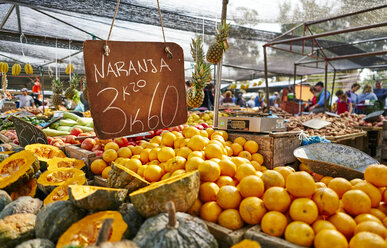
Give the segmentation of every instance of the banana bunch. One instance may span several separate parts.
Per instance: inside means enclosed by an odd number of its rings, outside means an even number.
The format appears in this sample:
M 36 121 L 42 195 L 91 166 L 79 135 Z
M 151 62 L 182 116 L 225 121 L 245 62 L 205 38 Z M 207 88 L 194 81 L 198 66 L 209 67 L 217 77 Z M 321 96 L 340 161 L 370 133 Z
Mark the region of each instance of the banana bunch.
M 245 90 L 249 88 L 249 84 L 247 83 L 242 83 L 240 88 Z
M 257 84 L 259 83 L 255 82 L 253 83 L 253 87 L 255 87 L 259 85 Z
M 259 81 L 258 86 L 262 85 L 263 82 L 261 81 Z
M 27 63 L 26 65 L 25 63 L 24 69 L 26 74 L 33 74 L 33 69 L 31 65 L 29 64 L 31 63 Z
M 66 68 L 65 73 L 67 74 L 71 74 L 73 72 L 74 68 L 73 64 L 69 63 Z
M 3 73 L 2 76 L 2 86 L 3 94 L 6 94 L 6 91 L 8 83 L 7 78 L 5 73 Z
M 16 76 L 20 74 L 21 70 L 21 68 L 20 64 L 16 63 L 14 63 L 14 65 L 12 67 L 12 75 Z
M 8 63 L 4 62 L 0 62 L 0 72 L 1 72 L 5 74 L 9 71 L 9 67 Z
M 233 83 L 229 86 L 229 89 L 236 89 L 237 85 L 235 82 Z

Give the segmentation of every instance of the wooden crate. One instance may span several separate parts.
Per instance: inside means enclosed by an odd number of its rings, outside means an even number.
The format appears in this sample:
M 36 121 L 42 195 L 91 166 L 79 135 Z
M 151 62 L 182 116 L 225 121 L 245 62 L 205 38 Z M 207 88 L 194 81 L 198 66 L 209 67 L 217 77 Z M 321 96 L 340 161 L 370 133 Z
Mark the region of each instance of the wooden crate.
M 252 240 L 257 241 L 259 242 L 262 248 L 291 248 L 302 248 L 302 246 L 299 246 L 280 238 L 268 235 L 265 233 L 261 231 L 260 225 L 256 225 L 247 230 L 244 236 L 244 239 L 248 239 Z
M 367 140 L 367 132 L 363 131 L 363 132 L 352 134 L 343 135 L 339 136 L 328 136 L 325 138 L 329 140 L 333 143 L 335 143 L 349 146 L 360 150 L 366 152 L 367 150 L 366 144 Z
M 95 153 L 81 148 L 81 147 L 73 145 L 69 145 L 64 147 L 65 153 L 68 157 L 82 160 L 87 164 L 89 164 L 92 158 L 96 157 L 96 155 Z
M 214 223 L 203 220 L 207 226 L 210 232 L 216 239 L 220 248 L 228 248 L 232 246 L 233 245 L 238 243 L 244 239 L 244 235 L 245 233 L 251 226 L 244 227 L 240 229 L 236 230 L 231 230 Z
M 243 137 L 247 140 L 253 140 L 257 142 L 259 146 L 258 153 L 262 154 L 264 158 L 264 165 L 269 169 L 273 169 L 274 167 L 283 166 L 287 164 L 296 162 L 296 159 L 293 155 L 293 151 L 301 145 L 301 141 L 298 137 L 299 132 L 282 132 L 266 134 L 249 133 L 241 132 L 229 132 L 229 140 L 234 141 L 238 137 Z

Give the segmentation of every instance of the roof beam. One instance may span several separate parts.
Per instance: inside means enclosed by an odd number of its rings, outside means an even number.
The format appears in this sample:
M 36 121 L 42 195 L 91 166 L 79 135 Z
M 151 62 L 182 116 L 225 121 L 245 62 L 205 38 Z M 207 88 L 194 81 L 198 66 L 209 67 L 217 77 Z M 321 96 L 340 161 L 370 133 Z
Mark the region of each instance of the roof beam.
M 9 17 L 13 11 L 15 7 L 14 3 L 10 8 L 7 13 L 3 19 L 3 20 L 0 26 L 0 30 L 2 30 L 2 29 L 6 23 Z
M 16 5 L 16 10 L 18 25 L 18 29 L 20 36 L 22 33 L 21 18 L 20 14 L 20 10 L 19 5 Z

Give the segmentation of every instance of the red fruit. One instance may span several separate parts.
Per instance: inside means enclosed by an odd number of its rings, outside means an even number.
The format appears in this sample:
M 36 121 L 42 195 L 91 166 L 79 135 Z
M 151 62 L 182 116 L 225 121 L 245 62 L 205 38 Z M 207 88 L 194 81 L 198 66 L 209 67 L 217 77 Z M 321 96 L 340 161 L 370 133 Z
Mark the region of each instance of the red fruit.
M 202 125 L 204 129 L 210 128 L 208 127 L 210 126 L 206 123 L 201 123 L 201 127 Z
M 140 141 L 144 139 L 144 136 L 137 136 L 139 137 L 135 137 L 135 141 Z
M 101 150 L 102 152 L 103 148 L 102 145 L 98 145 L 98 144 L 94 146 L 91 151 L 94 151 L 92 152 L 99 150 Z
M 77 140 L 75 140 L 76 136 L 74 135 L 69 135 L 65 137 L 65 139 L 66 137 L 65 142 L 72 144 L 76 144 L 77 142 Z
M 94 147 L 96 145 L 96 141 L 94 139 L 90 138 L 86 138 L 83 142 L 82 140 L 81 148 L 84 149 L 91 151 Z
M 96 155 L 98 157 L 103 155 L 103 151 L 99 150 L 94 150 L 96 151 L 93 151 Z
M 84 132 L 79 128 L 73 128 L 70 133 L 71 135 L 75 135 L 77 137 L 82 133 Z
M 127 146 L 129 142 L 127 138 L 123 137 L 119 138 L 115 138 L 114 141 L 116 143 L 120 146 L 118 147 L 125 147 Z
M 159 129 L 155 131 L 155 135 L 158 136 L 160 136 L 164 130 L 163 129 Z
M 144 137 L 148 138 L 151 138 L 155 136 L 155 132 L 153 131 L 147 131 L 151 134 Z
M 19 143 L 18 139 L 16 139 L 12 141 L 14 142 L 12 143 L 19 145 Z
M 88 137 L 91 136 L 86 133 L 81 133 L 76 137 Z
M 52 144 L 53 138 L 54 137 L 47 137 L 48 144 Z
M 132 141 L 127 144 L 129 145 L 136 146 L 137 145 L 136 142 Z
M 203 130 L 205 128 L 201 125 L 195 125 L 195 127 L 199 130 Z
M 51 145 L 58 147 L 64 146 L 66 144 L 62 141 L 58 141 L 56 142 L 55 142 Z

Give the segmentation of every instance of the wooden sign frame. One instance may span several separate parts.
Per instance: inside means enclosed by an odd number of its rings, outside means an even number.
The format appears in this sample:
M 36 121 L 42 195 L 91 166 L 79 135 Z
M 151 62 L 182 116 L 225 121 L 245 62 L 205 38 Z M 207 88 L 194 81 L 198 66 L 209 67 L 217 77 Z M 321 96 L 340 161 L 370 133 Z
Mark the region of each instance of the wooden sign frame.
M 85 70 L 88 92 L 88 99 L 94 123 L 94 128 L 97 136 L 103 139 L 115 138 L 183 124 L 187 121 L 187 112 L 184 67 L 184 57 L 182 48 L 174 43 L 150 42 L 131 42 L 107 41 L 86 40 L 84 44 L 84 56 Z M 107 43 L 109 50 L 109 56 L 104 48 Z M 166 48 L 170 50 L 173 56 L 169 57 Z
M 14 124 L 16 131 L 20 146 L 25 147 L 26 145 L 39 143 L 42 144 L 48 144 L 47 136 L 46 135 L 43 131 L 31 124 L 21 119 L 14 116 L 12 116 L 12 120 Z

